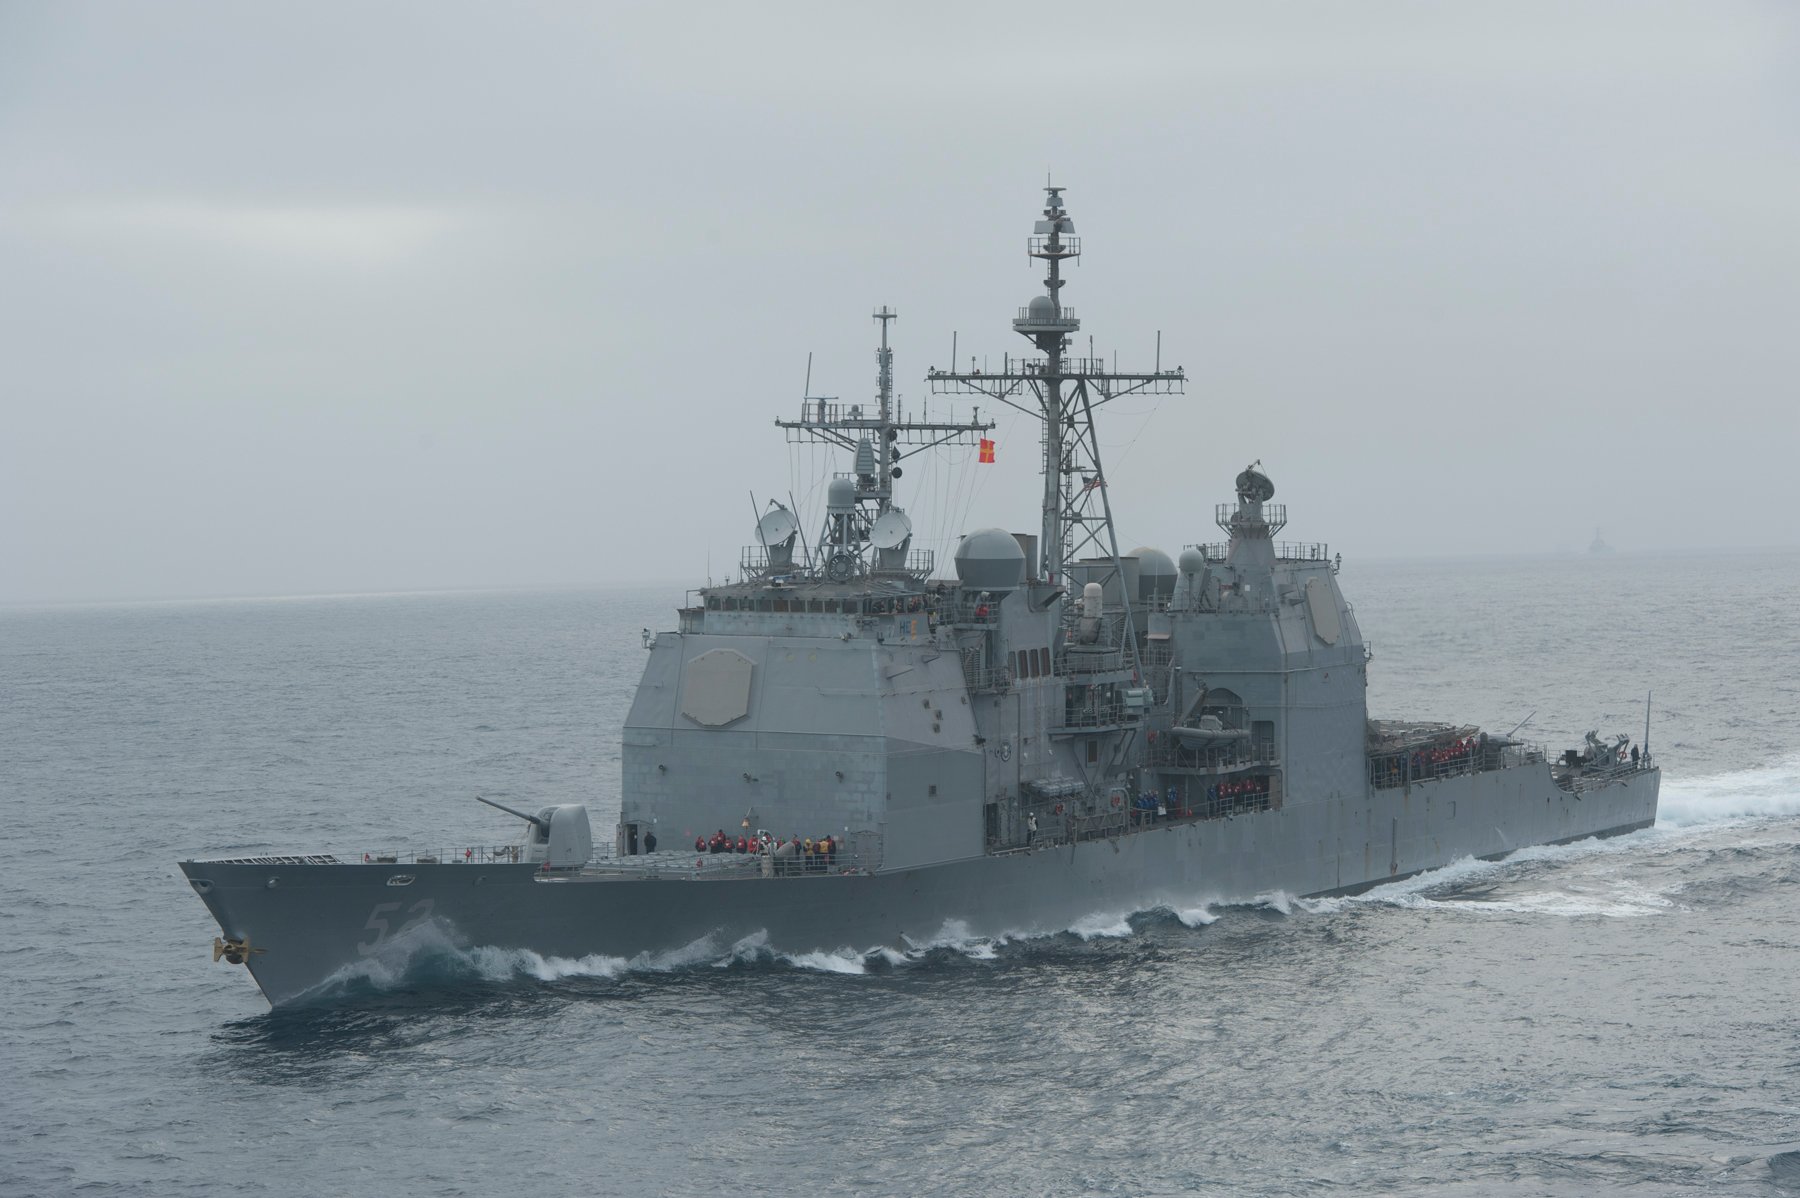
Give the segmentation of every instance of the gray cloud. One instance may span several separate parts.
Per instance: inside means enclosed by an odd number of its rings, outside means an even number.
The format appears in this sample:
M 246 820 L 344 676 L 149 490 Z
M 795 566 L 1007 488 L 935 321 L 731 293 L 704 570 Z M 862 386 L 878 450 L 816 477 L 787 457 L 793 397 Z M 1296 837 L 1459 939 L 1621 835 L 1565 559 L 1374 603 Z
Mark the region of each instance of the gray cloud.
M 721 574 L 749 533 L 749 495 L 805 494 L 829 461 L 785 446 L 769 422 L 796 405 L 811 350 L 815 391 L 855 398 L 873 390 L 871 307 L 898 306 L 899 379 L 910 403 L 957 333 L 965 356 L 1019 352 L 1006 321 L 1037 285 L 1022 246 L 1047 168 L 1064 183 L 1088 250 L 1069 292 L 1098 351 L 1147 362 L 1156 336 L 1192 379 L 1186 398 L 1121 401 L 1102 427 L 1122 538 L 1173 547 L 1213 535 L 1205 517 L 1245 460 L 1262 457 L 1290 505 L 1294 534 L 1368 556 L 1579 549 L 1598 525 L 1622 548 L 1796 545 L 1800 262 L 1796 17 L 1782 5 L 1315 5 L 1033 9 L 824 6 L 313 7 L 8 5 L 0 24 L 0 600 L 690 579 Z M 1003 416 L 998 466 L 955 460 L 909 469 L 907 502 L 944 550 L 963 523 L 1035 528 L 1032 427 Z

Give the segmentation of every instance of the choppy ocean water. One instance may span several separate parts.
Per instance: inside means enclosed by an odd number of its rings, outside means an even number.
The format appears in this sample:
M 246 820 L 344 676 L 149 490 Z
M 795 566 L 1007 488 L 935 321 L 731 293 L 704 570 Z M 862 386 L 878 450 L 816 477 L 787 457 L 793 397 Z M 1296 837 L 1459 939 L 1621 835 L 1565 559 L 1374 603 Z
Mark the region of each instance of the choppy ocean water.
M 407 595 L 0 609 L 0 787 L 9 851 L 0 892 L 0 1194 L 920 1193 L 1800 1194 L 1800 553 L 1780 555 L 1346 564 L 1343 582 L 1372 644 L 1371 713 L 1526 727 L 1554 748 L 1593 727 L 1642 735 L 1644 693 L 1654 687 L 1652 742 L 1666 771 L 1659 826 L 1635 835 L 1465 863 L 1347 900 L 1269 895 L 1242 907 L 1095 913 L 1061 936 L 999 943 L 954 938 L 901 955 L 833 945 L 793 958 L 749 943 L 693 946 L 657 959 L 568 961 L 481 950 L 423 956 L 412 971 L 309 1009 L 272 1014 L 243 973 L 208 961 L 215 928 L 172 864 L 188 854 L 492 843 L 514 831 L 470 795 L 589 803 L 604 828 L 618 799 L 618 730 L 641 664 L 638 629 L 669 626 L 675 590 Z

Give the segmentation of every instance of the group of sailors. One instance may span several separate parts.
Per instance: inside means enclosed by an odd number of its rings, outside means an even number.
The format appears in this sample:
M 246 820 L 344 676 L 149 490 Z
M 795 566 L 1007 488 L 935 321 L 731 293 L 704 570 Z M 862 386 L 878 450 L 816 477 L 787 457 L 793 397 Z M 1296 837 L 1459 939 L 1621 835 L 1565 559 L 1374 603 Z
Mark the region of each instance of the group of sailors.
M 1162 796 L 1153 791 L 1145 791 L 1139 795 L 1134 805 L 1134 822 L 1139 824 L 1154 823 L 1167 818 L 1171 810 L 1175 808 L 1176 792 L 1172 786 L 1166 796 Z
M 716 854 L 768 855 L 776 860 L 777 872 L 826 872 L 834 865 L 840 842 L 829 834 L 819 838 L 794 836 L 788 839 L 777 839 L 765 831 L 755 835 L 741 835 L 732 839 L 721 828 L 711 837 L 697 836 L 694 845 L 696 853 Z
M 1411 758 L 1412 777 L 1416 779 L 1465 772 L 1471 768 L 1479 744 L 1475 737 L 1467 737 L 1443 744 L 1413 751 Z
M 1371 758 L 1371 780 L 1377 788 L 1397 787 L 1409 782 L 1478 770 L 1485 745 L 1485 733 L 1416 749 L 1409 752 L 1403 751 Z
M 702 835 L 696 837 L 695 846 L 696 852 L 716 854 L 733 852 L 744 854 L 765 851 L 762 841 L 767 839 L 767 833 L 763 833 L 761 838 L 741 835 L 734 840 L 719 829 L 710 839 Z
M 1171 786 L 1165 795 L 1150 791 L 1142 792 L 1134 802 L 1132 814 L 1134 824 L 1142 825 L 1153 824 L 1170 818 L 1183 819 L 1194 817 L 1215 818 L 1237 812 L 1268 809 L 1272 782 L 1269 775 L 1256 775 L 1221 780 L 1206 787 L 1204 808 L 1196 801 L 1191 807 L 1181 791 Z
M 1266 774 L 1248 777 L 1223 780 L 1207 788 L 1207 799 L 1212 812 L 1227 813 L 1237 811 L 1267 809 L 1271 782 Z

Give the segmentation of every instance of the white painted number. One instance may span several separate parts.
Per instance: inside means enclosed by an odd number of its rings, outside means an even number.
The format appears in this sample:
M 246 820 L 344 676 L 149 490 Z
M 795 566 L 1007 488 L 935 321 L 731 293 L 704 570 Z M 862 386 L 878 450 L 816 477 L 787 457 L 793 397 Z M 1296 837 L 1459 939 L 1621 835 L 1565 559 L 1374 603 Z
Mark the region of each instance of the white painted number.
M 375 905 L 365 924 L 365 930 L 374 932 L 373 938 L 357 943 L 359 955 L 367 956 L 376 952 L 389 935 L 389 921 L 387 915 L 398 910 L 403 905 L 399 902 L 386 902 Z M 428 918 L 433 910 L 434 900 L 427 898 L 414 903 L 407 913 L 409 917 L 393 934 L 397 936 L 417 926 Z

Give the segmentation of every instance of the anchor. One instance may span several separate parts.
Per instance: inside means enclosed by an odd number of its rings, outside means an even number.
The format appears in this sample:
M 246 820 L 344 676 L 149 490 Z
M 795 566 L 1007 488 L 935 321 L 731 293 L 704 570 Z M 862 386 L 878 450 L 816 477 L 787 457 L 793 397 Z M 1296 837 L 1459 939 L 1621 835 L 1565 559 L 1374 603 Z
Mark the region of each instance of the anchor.
M 266 949 L 252 946 L 248 937 L 237 939 L 222 939 L 214 937 L 212 950 L 213 960 L 216 963 L 222 958 L 232 965 L 242 965 L 250 954 L 264 954 Z

